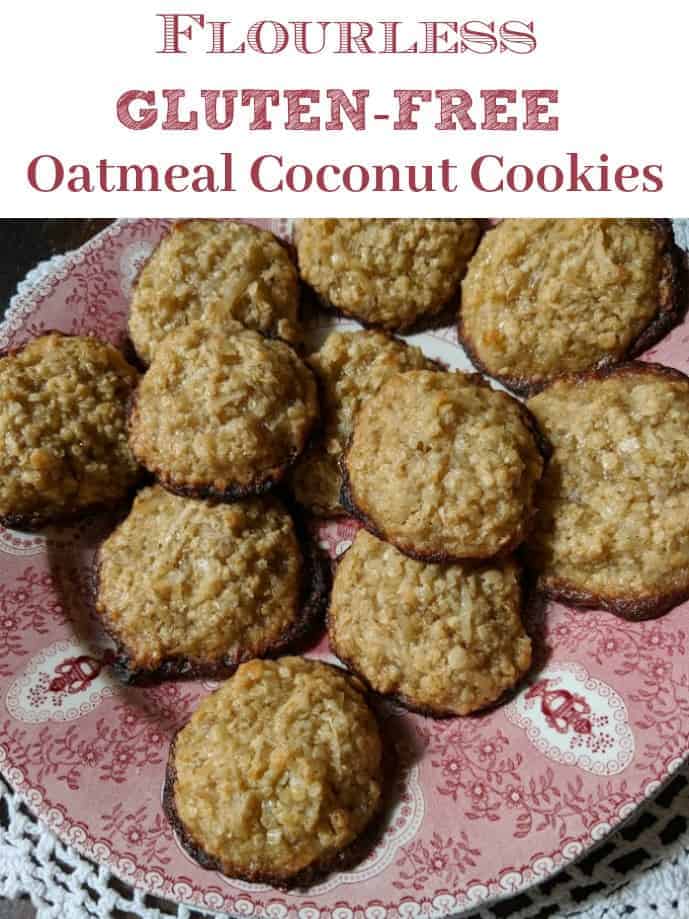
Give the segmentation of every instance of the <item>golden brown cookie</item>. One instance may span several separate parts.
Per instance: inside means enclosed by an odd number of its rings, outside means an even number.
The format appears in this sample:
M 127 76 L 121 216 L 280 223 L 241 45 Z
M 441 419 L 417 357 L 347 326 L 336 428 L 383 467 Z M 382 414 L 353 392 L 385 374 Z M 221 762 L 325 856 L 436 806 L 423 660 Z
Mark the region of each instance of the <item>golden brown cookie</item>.
M 522 677 L 531 664 L 531 643 L 520 620 L 521 596 L 518 567 L 512 560 L 483 564 L 469 563 L 450 565 L 431 564 L 410 559 L 394 547 L 361 530 L 337 566 L 328 616 L 329 643 L 335 654 L 376 692 L 394 697 L 411 710 L 438 717 L 469 714 L 495 702 Z
M 300 274 L 324 303 L 366 324 L 392 330 L 407 329 L 439 312 L 457 293 L 469 259 L 475 248 L 479 234 L 478 223 L 469 219 L 382 218 L 378 219 L 306 219 L 299 222 L 296 237 Z
M 342 481 L 339 465 L 342 453 L 351 434 L 354 419 L 363 401 L 378 390 L 384 381 L 394 373 L 413 369 L 432 368 L 436 366 L 420 349 L 382 332 L 360 331 L 334 331 L 327 338 L 320 349 L 306 359 L 319 381 L 322 412 L 322 435 L 314 445 L 307 450 L 291 472 L 291 483 L 297 500 L 316 515 L 336 515 L 344 512 L 339 501 Z
M 232 500 L 245 495 L 260 493 L 282 479 L 306 445 L 318 415 L 317 386 L 312 372 L 285 342 L 268 339 L 235 323 L 220 332 L 211 332 L 201 323 L 192 323 L 171 334 L 160 344 L 151 366 L 142 379 L 130 417 L 129 432 L 132 451 L 168 490 L 183 494 Z
M 662 337 L 679 320 L 683 307 L 678 256 L 669 221 L 634 219 L 508 219 L 484 235 L 462 284 L 459 336 L 475 365 L 520 394 L 534 393 L 558 375 L 608 365 L 639 354 Z
M 659 615 L 689 596 L 689 379 L 678 371 L 655 364 L 631 363 L 612 369 L 575 375 L 557 381 L 528 402 L 554 449 L 544 480 L 534 530 L 526 545 L 526 560 L 538 574 L 538 588 L 548 595 L 575 605 L 606 609 L 633 620 Z
M 255 661 L 241 665 L 234 676 L 204 700 L 174 740 L 170 753 L 164 799 L 166 813 L 186 850 L 202 865 L 235 878 L 282 887 L 303 886 L 334 869 L 350 867 L 360 854 L 356 847 L 381 807 L 383 778 L 381 740 L 376 719 L 364 697 L 359 683 L 345 672 L 322 662 L 287 656 L 276 661 Z
M 96 609 L 105 628 L 118 645 L 117 673 L 129 682 L 180 676 L 227 677 L 244 660 L 278 654 L 301 638 L 323 611 L 326 592 L 325 570 L 313 546 L 301 547 L 294 521 L 282 503 L 270 495 L 227 505 L 181 497 L 156 486 L 140 491 L 128 516 L 101 546 L 96 559 Z
M 413 371 L 393 376 L 360 408 L 345 459 L 343 501 L 370 531 L 397 546 L 401 551 L 420 560 L 446 562 L 470 558 L 486 558 L 513 550 L 524 539 L 535 511 L 535 493 L 544 465 L 532 419 L 522 405 L 504 392 L 495 391 L 478 375 L 424 371 Z
M 200 321 L 210 328 L 221 330 L 229 320 L 237 320 L 249 328 L 296 343 L 301 335 L 298 318 L 299 291 L 296 270 L 286 249 L 274 235 L 249 224 L 205 219 L 179 222 L 165 235 L 144 266 L 136 282 L 130 309 L 129 324 L 130 337 L 138 355 L 145 363 L 149 364 L 159 344 L 166 335 L 192 321 Z
M 112 506 L 123 499 L 138 479 L 139 469 L 127 443 L 126 424 L 127 404 L 139 376 L 115 348 L 94 338 L 71 336 L 52 331 L 0 357 L 0 521 L 5 525 L 30 530 L 50 522 L 65 521 L 89 511 Z

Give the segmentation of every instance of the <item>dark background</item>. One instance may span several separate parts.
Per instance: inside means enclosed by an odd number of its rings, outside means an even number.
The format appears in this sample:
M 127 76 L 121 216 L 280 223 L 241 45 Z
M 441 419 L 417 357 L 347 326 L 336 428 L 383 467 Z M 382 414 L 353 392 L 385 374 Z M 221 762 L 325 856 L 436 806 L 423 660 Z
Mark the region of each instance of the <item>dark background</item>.
M 90 219 L 16 220 L 0 220 L 0 297 L 0 314 L 3 313 L 16 289 L 16 285 L 38 262 L 78 247 L 110 223 L 111 219 Z

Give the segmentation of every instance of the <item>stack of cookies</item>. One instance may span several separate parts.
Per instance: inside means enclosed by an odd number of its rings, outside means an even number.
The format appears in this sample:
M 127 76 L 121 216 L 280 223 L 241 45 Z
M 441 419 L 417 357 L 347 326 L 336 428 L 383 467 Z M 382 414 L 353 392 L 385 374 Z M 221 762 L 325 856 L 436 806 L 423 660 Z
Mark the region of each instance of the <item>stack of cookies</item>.
M 484 235 L 463 282 L 459 324 L 460 339 L 477 366 L 519 394 L 531 396 L 526 403 L 553 450 L 540 490 L 534 528 L 525 545 L 524 559 L 540 593 L 573 605 L 608 610 L 633 620 L 661 615 L 689 597 L 689 379 L 676 369 L 632 360 L 653 345 L 680 321 L 686 310 L 685 266 L 673 241 L 671 222 L 663 220 L 506 220 Z
M 512 554 L 528 533 L 536 510 L 536 492 L 545 464 L 536 428 L 527 410 L 508 394 L 494 391 L 480 376 L 448 372 L 390 333 L 420 326 L 455 300 L 479 234 L 474 221 L 417 221 L 304 220 L 296 231 L 300 273 L 315 289 L 319 300 L 379 330 L 331 333 L 320 350 L 308 358 L 324 392 L 321 436 L 295 468 L 291 478 L 297 499 L 317 514 L 349 513 L 365 526 L 337 567 L 328 616 L 330 647 L 369 687 L 415 711 L 438 716 L 466 714 L 492 704 L 524 674 L 531 662 L 531 643 L 521 624 L 521 575 Z
M 296 235 L 298 266 L 277 238 L 248 224 L 207 220 L 183 221 L 166 234 L 140 273 L 130 307 L 129 330 L 138 369 L 103 341 L 49 333 L 0 358 L 0 521 L 30 529 L 120 505 L 135 494 L 127 514 L 99 549 L 93 578 L 97 615 L 117 646 L 116 673 L 134 684 L 190 676 L 230 678 L 196 710 L 171 747 L 163 805 L 183 844 L 202 865 L 251 881 L 293 887 L 354 863 L 367 849 L 385 798 L 384 746 L 370 691 L 432 717 L 463 716 L 494 704 L 519 682 L 531 665 L 531 642 L 523 627 L 524 569 L 544 595 L 637 618 L 660 614 L 689 595 L 689 379 L 676 370 L 631 360 L 679 322 L 684 295 L 668 222 L 640 220 L 506 220 L 482 234 L 476 220 L 301 220 Z M 459 309 L 459 336 L 475 365 L 515 394 L 493 388 L 482 375 L 451 372 L 396 334 L 443 323 Z M 354 515 L 363 526 L 337 566 L 333 580 L 304 523 L 303 516 Z M 316 305 L 357 320 L 363 328 L 334 331 L 306 358 L 299 313 L 302 289 Z M 329 644 L 347 669 L 295 656 L 327 609 Z
M 336 573 L 329 614 L 329 637 L 334 651 L 377 692 L 393 696 L 413 710 L 436 715 L 464 715 L 491 704 L 516 683 L 531 664 L 531 646 L 520 621 L 521 591 L 519 571 L 511 555 L 528 534 L 535 511 L 537 488 L 544 469 L 544 458 L 529 413 L 511 396 L 494 390 L 478 375 L 423 370 L 394 375 L 360 408 L 343 461 L 342 502 L 364 525 Z
M 131 681 L 190 674 L 214 678 L 231 674 L 242 661 L 287 650 L 304 634 L 323 607 L 326 583 L 315 553 L 308 549 L 292 513 L 273 490 L 304 450 L 319 419 L 316 378 L 294 348 L 300 341 L 297 273 L 286 248 L 270 234 L 247 224 L 190 220 L 177 225 L 165 236 L 140 273 L 131 305 L 129 327 L 136 355 L 146 368 L 129 408 L 128 431 L 131 453 L 155 481 L 136 496 L 130 514 L 101 547 L 97 561 L 96 603 L 99 615 L 118 647 L 117 670 Z

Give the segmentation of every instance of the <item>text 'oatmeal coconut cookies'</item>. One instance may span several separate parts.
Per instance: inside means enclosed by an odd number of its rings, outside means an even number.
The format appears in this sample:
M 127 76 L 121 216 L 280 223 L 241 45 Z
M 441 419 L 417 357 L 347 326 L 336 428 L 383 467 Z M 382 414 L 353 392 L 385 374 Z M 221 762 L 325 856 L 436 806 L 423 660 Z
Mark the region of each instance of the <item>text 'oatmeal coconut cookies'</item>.
M 360 409 L 344 462 L 343 502 L 370 530 L 410 556 L 427 561 L 449 562 L 472 558 L 486 558 L 510 551 L 523 541 L 535 512 L 535 492 L 544 467 L 534 423 L 522 405 L 505 393 L 495 391 L 479 376 L 453 372 L 412 371 L 391 377 Z
M 531 664 L 531 643 L 520 621 L 521 593 L 518 568 L 512 560 L 482 564 L 470 563 L 450 565 L 429 564 L 411 559 L 362 529 L 340 561 L 334 581 L 328 617 L 328 631 L 331 648 L 343 662 L 377 692 L 394 697 L 411 710 L 434 716 L 466 715 L 494 703 L 523 676 Z
M 534 530 L 526 545 L 526 561 L 538 574 L 537 586 L 548 595 L 574 605 L 606 609 L 635 620 L 661 614 L 689 596 L 689 379 L 678 371 L 655 364 L 629 363 L 617 368 L 566 377 L 552 384 L 528 403 L 554 450 L 543 484 Z
M 296 240 L 300 274 L 324 304 L 365 324 L 391 330 L 405 330 L 438 313 L 456 295 L 479 236 L 479 225 L 472 219 L 379 218 L 375 219 L 303 219 L 296 226 Z
M 129 420 L 130 445 L 137 458 L 168 490 L 191 496 L 233 500 L 246 495 L 260 493 L 280 481 L 305 448 L 319 412 L 315 376 L 287 343 L 267 338 L 236 323 L 216 333 L 201 323 L 192 323 L 164 338 L 138 389 Z
M 436 365 L 418 348 L 382 332 L 357 330 L 331 332 L 319 350 L 308 357 L 307 362 L 316 375 L 320 388 L 322 419 L 322 434 L 297 463 L 291 475 L 291 484 L 298 501 L 317 515 L 335 515 L 345 513 L 340 505 L 341 477 L 339 462 L 351 434 L 355 416 L 365 399 L 376 392 L 392 374 L 414 369 L 437 369 Z
M 381 810 L 383 781 L 381 738 L 375 717 L 362 692 L 361 684 L 345 672 L 322 662 L 286 656 L 276 661 L 254 661 L 241 665 L 234 676 L 204 700 L 174 740 L 170 752 L 163 806 L 187 851 L 204 866 L 247 881 L 287 887 L 307 885 L 331 870 L 348 868 L 364 854 L 362 836 Z
M 114 347 L 97 339 L 52 332 L 0 357 L 0 520 L 4 525 L 27 529 L 75 518 L 85 512 L 114 505 L 126 496 L 139 477 L 139 468 L 127 443 L 126 408 L 139 376 Z
M 146 364 L 150 363 L 158 346 L 167 334 L 193 321 L 201 321 L 206 327 L 221 331 L 235 320 L 250 328 L 272 337 L 279 337 L 291 343 L 298 343 L 301 335 L 298 316 L 299 296 L 297 273 L 285 246 L 272 234 L 249 224 L 214 220 L 188 220 L 175 224 L 163 238 L 144 266 L 136 282 L 130 307 L 129 330 L 131 339 L 138 356 Z
M 102 544 L 96 558 L 96 608 L 103 625 L 119 647 L 116 668 L 120 676 L 132 681 L 188 675 L 208 677 L 228 676 L 241 661 L 282 652 L 305 634 L 325 607 L 326 575 L 314 545 L 301 546 L 293 519 L 283 505 L 271 495 L 231 504 L 219 504 L 176 496 L 157 486 L 140 491 L 128 516 Z
M 608 365 L 637 355 L 663 337 L 679 320 L 683 311 L 679 252 L 674 243 L 670 221 L 635 219 L 506 219 L 485 234 L 472 260 L 462 285 L 459 336 L 476 366 L 520 394 L 533 394 L 558 375 Z

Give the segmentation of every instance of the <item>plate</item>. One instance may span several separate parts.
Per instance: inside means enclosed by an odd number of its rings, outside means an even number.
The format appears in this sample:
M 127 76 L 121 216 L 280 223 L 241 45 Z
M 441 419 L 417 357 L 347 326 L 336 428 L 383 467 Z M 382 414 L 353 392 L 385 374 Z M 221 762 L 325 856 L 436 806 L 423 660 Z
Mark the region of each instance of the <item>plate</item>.
M 213 683 L 170 683 L 146 690 L 120 687 L 109 675 L 110 645 L 89 615 L 85 600 L 90 559 L 111 521 L 99 517 L 73 528 L 28 535 L 0 528 L 0 768 L 33 810 L 66 842 L 128 882 L 151 893 L 200 907 L 239 915 L 315 919 L 442 917 L 514 893 L 547 878 L 611 831 L 669 777 L 689 751 L 689 666 L 686 603 L 652 623 L 628 623 L 602 612 L 578 612 L 557 604 L 532 603 L 526 617 L 535 642 L 537 665 L 527 685 L 505 705 L 484 715 L 437 722 L 384 705 L 385 731 L 395 738 L 400 765 L 385 833 L 368 859 L 352 872 L 332 875 L 316 887 L 292 894 L 235 881 L 200 868 L 182 851 L 161 810 L 161 794 L 169 739 Z M 168 225 L 164 220 L 119 221 L 69 257 L 14 303 L 0 331 L 0 349 L 50 329 L 95 334 L 121 344 L 125 333 L 127 306 L 136 272 Z M 470 366 L 451 328 L 411 337 L 429 354 L 456 368 Z M 689 371 L 689 323 L 685 323 L 643 357 Z M 342 520 L 317 527 L 320 541 L 334 557 L 349 546 L 357 524 Z M 318 338 L 339 321 L 322 316 L 312 322 L 308 333 Z M 289 238 L 290 220 L 254 221 Z M 332 660 L 325 638 L 310 654 Z

